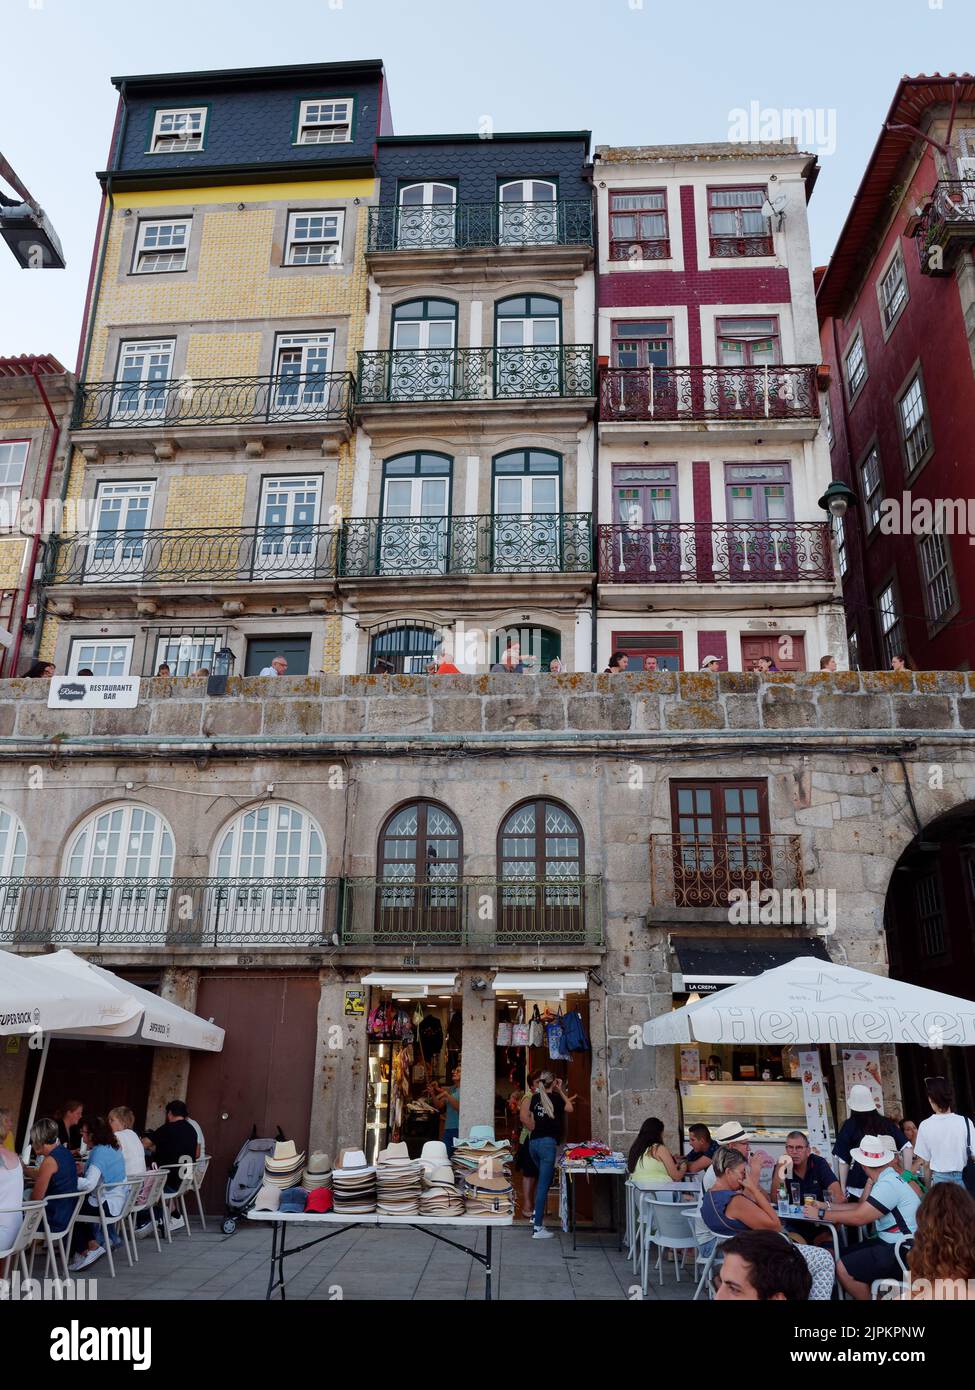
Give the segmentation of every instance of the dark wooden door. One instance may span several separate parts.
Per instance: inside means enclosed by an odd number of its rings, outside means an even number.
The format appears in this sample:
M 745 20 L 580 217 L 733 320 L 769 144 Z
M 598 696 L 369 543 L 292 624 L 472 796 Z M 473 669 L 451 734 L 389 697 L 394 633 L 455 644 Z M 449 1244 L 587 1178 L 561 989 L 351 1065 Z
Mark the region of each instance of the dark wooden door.
M 136 1129 L 144 1127 L 153 1059 L 154 1047 L 89 1040 L 73 1040 L 52 1038 L 37 1110 L 37 1118 L 51 1116 L 66 1100 L 75 1099 L 83 1101 L 85 1117 L 107 1116 L 108 1110 L 126 1104 L 134 1111 Z M 18 1148 L 22 1142 L 41 1054 L 39 1050 L 29 1054 L 17 1134 Z M 26 1047 L 26 1039 L 21 1039 L 21 1047 Z

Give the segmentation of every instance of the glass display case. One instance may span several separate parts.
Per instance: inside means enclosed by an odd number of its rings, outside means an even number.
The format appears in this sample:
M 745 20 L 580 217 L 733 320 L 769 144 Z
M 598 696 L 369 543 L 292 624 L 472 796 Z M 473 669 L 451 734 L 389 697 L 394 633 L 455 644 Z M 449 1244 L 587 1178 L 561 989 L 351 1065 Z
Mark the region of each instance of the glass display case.
M 792 1130 L 806 1131 L 807 1126 L 802 1087 L 798 1081 L 685 1081 L 680 1084 L 684 1138 L 689 1126 L 696 1123 L 705 1123 L 712 1132 L 727 1120 L 737 1120 L 747 1132 L 755 1136 L 755 1145 L 776 1158 L 784 1151 L 785 1136 Z

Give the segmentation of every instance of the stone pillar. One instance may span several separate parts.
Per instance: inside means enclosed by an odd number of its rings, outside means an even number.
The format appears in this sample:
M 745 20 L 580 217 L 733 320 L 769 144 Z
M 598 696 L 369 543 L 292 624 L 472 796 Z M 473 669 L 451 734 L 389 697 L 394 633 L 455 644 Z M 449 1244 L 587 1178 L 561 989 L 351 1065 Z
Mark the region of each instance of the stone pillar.
M 29 1096 L 24 1097 L 24 1086 L 31 1040 L 28 1036 L 8 1036 L 0 1040 L 0 1108 L 10 1111 L 15 1131 L 18 1124 L 21 1107 L 25 1100 L 29 1101 Z M 19 1140 L 18 1149 L 22 1148 L 22 1137 L 17 1133 L 14 1137 Z
M 591 1079 L 590 1083 L 591 1133 L 590 1137 L 609 1142 L 609 1067 L 608 1026 L 606 1014 L 606 989 L 589 982 L 589 1029 L 591 1048 Z
M 321 973 L 321 990 L 317 1021 L 315 1077 L 310 1107 L 309 1151 L 321 1150 L 329 1154 L 335 1163 L 342 1148 L 363 1146 L 368 1075 L 367 1015 L 345 1017 L 345 990 L 360 988 L 357 978 L 344 979 L 331 970 Z
M 146 1112 L 146 1128 L 155 1128 L 165 1121 L 165 1105 L 169 1100 L 186 1098 L 192 1054 L 190 1050 L 181 1048 L 156 1048 L 154 1053 Z M 163 973 L 160 991 L 162 997 L 192 1012 L 195 1008 L 200 972 L 196 969 L 168 968 Z
M 494 1125 L 496 1023 L 495 1018 L 495 996 L 488 979 L 490 972 L 474 971 L 461 971 L 463 999 L 462 1069 L 459 1130 L 461 1137 L 467 1135 L 473 1125 Z M 473 988 L 473 980 L 488 981 L 485 988 L 477 990 Z

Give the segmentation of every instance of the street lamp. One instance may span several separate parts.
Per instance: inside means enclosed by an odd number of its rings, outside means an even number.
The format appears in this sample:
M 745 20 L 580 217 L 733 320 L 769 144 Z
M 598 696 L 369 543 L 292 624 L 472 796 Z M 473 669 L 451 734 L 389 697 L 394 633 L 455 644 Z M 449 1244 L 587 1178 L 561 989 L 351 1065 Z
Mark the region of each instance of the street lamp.
M 0 154 L 0 174 L 18 194 L 22 201 L 16 202 L 0 194 L 0 232 L 21 267 L 26 269 L 65 268 L 65 260 L 59 239 L 50 220 L 20 181 L 9 163 Z
M 207 696 L 223 696 L 226 692 L 227 679 L 232 673 L 235 662 L 235 655 L 229 647 L 224 646 L 216 650 L 213 655 L 210 675 L 207 682 Z
M 840 520 L 844 517 L 849 507 L 857 504 L 857 497 L 853 492 L 844 482 L 837 480 L 831 481 L 822 497 L 818 501 L 818 506 L 825 511 L 832 517 Z

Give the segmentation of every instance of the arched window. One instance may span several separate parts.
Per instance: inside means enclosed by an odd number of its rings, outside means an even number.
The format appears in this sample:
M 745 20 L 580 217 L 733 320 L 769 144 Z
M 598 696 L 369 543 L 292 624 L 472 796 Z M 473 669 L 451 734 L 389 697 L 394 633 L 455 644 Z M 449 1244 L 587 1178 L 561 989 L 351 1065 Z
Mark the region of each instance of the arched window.
M 440 632 L 430 625 L 419 623 L 405 623 L 386 628 L 374 634 L 370 644 L 369 671 L 374 674 L 422 674 L 426 673 L 442 640 Z
M 525 178 L 503 182 L 499 186 L 499 243 L 505 245 L 551 244 L 557 240 L 557 187 L 553 180 Z
M 321 877 L 324 864 L 324 839 L 319 828 L 307 813 L 287 803 L 274 802 L 240 812 L 219 837 L 214 866 L 215 876 L 222 878 L 268 879 Z
M 448 399 L 452 396 L 456 374 L 455 361 L 457 304 L 443 299 L 425 298 L 401 303 L 394 307 L 392 321 L 392 350 L 389 361 L 389 398 L 395 400 L 429 400 Z
M 460 928 L 460 881 L 462 860 L 462 838 L 459 824 L 447 808 L 435 802 L 418 801 L 398 808 L 389 816 L 380 833 L 377 860 L 377 931 L 384 935 L 446 939 L 456 937 Z
M 372 572 L 384 574 L 445 574 L 448 566 L 448 518 L 450 513 L 452 461 L 448 455 L 419 452 L 395 456 L 384 461 L 378 552 L 378 569 Z
M 66 875 L 73 877 L 144 879 L 149 878 L 170 878 L 173 869 L 174 841 L 170 826 L 158 813 L 148 807 L 133 802 L 107 807 L 89 817 L 77 830 L 70 844 L 66 862 Z
M 561 305 L 558 300 L 542 295 L 522 295 L 501 300 L 496 305 L 496 355 L 495 394 L 500 397 L 531 397 L 561 394 L 561 374 L 560 369 Z
M 507 939 L 571 939 L 583 933 L 584 845 L 581 827 L 572 813 L 560 803 L 542 798 L 518 804 L 503 821 L 498 838 L 498 861 L 501 884 L 501 920 L 498 931 Z
M 321 941 L 333 928 L 334 903 L 321 879 L 325 868 L 325 841 L 321 830 L 308 813 L 288 803 L 274 802 L 240 812 L 218 836 L 213 871 L 216 878 L 229 880 L 228 887 L 216 887 L 208 896 L 207 934 L 224 943 L 255 942 L 296 945 Z
M 172 894 L 174 839 L 170 825 L 157 811 L 137 803 L 124 803 L 106 807 L 92 814 L 75 830 L 63 862 L 66 882 L 60 890 L 53 937 L 60 942 L 153 944 L 165 941 Z
M 456 206 L 457 190 L 453 185 L 435 181 L 422 181 L 401 186 L 398 195 L 397 248 L 424 249 L 454 246 L 456 237 Z

